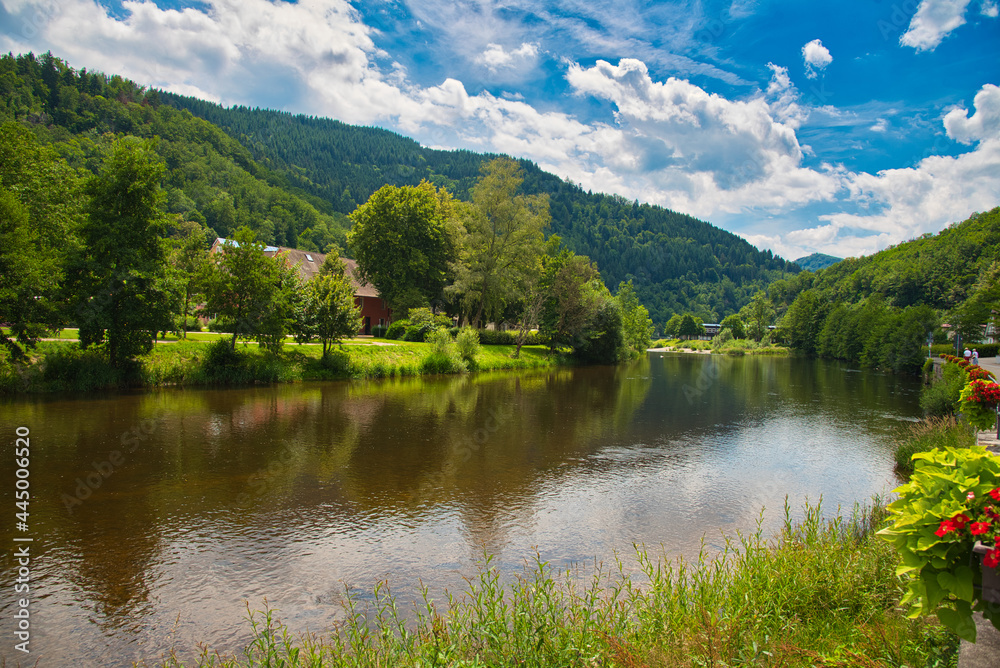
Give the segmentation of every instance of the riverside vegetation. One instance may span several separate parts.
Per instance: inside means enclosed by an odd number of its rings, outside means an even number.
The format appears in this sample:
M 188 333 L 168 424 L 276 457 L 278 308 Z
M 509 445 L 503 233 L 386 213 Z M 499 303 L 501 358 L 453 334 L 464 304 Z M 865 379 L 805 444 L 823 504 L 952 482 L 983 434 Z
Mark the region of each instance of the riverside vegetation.
M 675 561 L 636 547 L 637 574 L 627 572 L 623 560 L 559 573 L 537 557 L 509 584 L 487 555 L 464 593 L 436 599 L 427 591 L 412 613 L 399 609 L 387 582 L 376 583 L 368 606 L 349 596 L 345 602 L 345 621 L 326 634 L 297 635 L 279 621 L 280 610 L 248 610 L 252 639 L 238 656 L 205 649 L 198 660 L 189 664 L 174 655 L 161 665 L 238 666 L 722 666 L 745 665 L 806 666 L 955 666 L 957 638 L 933 620 L 907 619 L 898 606 L 904 586 L 894 574 L 898 559 L 891 546 L 873 534 L 886 520 L 881 498 L 870 506 L 830 520 L 824 519 L 820 506 L 806 506 L 803 521 L 794 522 L 786 503 L 784 528 L 772 541 L 760 532 L 726 539 L 724 551 L 713 557 L 705 551 L 693 562 Z

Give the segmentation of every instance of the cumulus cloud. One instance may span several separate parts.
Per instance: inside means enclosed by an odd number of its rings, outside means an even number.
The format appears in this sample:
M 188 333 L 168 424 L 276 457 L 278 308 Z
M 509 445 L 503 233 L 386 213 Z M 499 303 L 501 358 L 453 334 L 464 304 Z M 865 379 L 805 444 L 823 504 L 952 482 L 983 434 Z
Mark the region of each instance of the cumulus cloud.
M 901 45 L 913 47 L 918 51 L 934 50 L 948 34 L 965 23 L 965 13 L 970 0 L 921 0 L 920 4 L 907 29 L 900 39 Z
M 822 43 L 820 39 L 814 39 L 803 46 L 801 50 L 804 62 L 807 78 L 816 78 L 820 71 L 824 70 L 833 60 L 829 51 Z
M 476 58 L 475 62 L 485 66 L 494 73 L 499 69 L 521 67 L 534 61 L 538 54 L 538 44 L 524 43 L 516 50 L 508 51 L 500 44 L 490 43 L 482 54 Z
M 954 140 L 964 144 L 1000 139 L 1000 87 L 992 84 L 985 84 L 975 97 L 974 104 L 977 110 L 970 118 L 966 109 L 953 109 L 944 117 L 944 126 L 949 137 Z
M 1000 11 L 996 2 L 992 0 L 982 0 L 980 14 L 990 18 L 996 18 L 1000 15 Z

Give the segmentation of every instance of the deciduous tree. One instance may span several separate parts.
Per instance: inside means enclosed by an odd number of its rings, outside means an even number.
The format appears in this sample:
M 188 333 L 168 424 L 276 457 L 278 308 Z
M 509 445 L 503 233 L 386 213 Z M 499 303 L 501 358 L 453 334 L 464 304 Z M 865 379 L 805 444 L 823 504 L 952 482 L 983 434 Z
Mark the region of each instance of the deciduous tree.
M 383 299 L 401 316 L 410 308 L 425 305 L 440 295 L 450 275 L 449 265 L 456 259 L 458 234 L 454 203 L 446 188 L 437 189 L 429 182 L 423 181 L 417 186 L 398 187 L 387 185 L 381 188 L 351 214 L 354 225 L 348 236 L 348 243 L 357 261 L 360 277 L 375 287 Z
M 473 189 L 471 205 L 459 207 L 465 231 L 461 239 L 459 260 L 455 265 L 455 280 L 449 291 L 460 296 L 467 312 L 475 311 L 472 317 L 473 326 L 478 327 L 486 320 L 496 320 L 508 304 L 524 295 L 526 287 L 537 275 L 537 266 L 545 243 L 543 231 L 550 221 L 548 196 L 530 196 L 516 194 L 524 180 L 523 171 L 516 162 L 507 158 L 498 158 L 482 166 L 483 176 Z
M 84 188 L 89 200 L 86 206 L 87 217 L 80 232 L 86 252 L 77 267 L 81 298 L 76 309 L 82 346 L 105 342 L 112 365 L 119 367 L 138 355 L 151 351 L 155 331 L 170 329 L 171 314 L 176 313 L 177 289 L 167 280 L 165 243 L 162 237 L 164 224 L 161 208 L 163 196 L 159 183 L 165 167 L 156 155 L 152 143 L 131 136 L 114 141 L 109 150 L 100 173 L 89 180 Z

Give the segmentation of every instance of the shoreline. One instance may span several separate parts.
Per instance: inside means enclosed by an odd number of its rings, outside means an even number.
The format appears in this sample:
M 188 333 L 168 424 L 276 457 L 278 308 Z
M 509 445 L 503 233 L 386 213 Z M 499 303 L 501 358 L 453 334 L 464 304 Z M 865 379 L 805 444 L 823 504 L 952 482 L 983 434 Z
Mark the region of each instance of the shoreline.
M 463 374 L 471 372 L 532 370 L 572 366 L 573 362 L 563 355 L 549 353 L 547 347 L 541 345 L 523 346 L 519 359 L 509 357 L 516 347 L 507 345 L 481 345 L 472 362 L 448 357 L 443 364 L 430 343 L 374 340 L 347 340 L 341 345 L 333 345 L 324 359 L 321 344 L 287 343 L 278 354 L 264 351 L 254 342 L 241 342 L 233 352 L 214 344 L 223 338 L 213 336 L 214 340 L 159 341 L 169 345 L 155 346 L 152 352 L 137 358 L 130 369 L 114 369 L 97 349 L 79 349 L 75 341 L 63 339 L 42 342 L 30 352 L 28 362 L 14 363 L 0 361 L 0 396 L 12 397 L 67 392 L 85 392 L 99 390 L 150 390 L 167 387 L 246 387 L 255 385 L 323 380 L 369 379 Z

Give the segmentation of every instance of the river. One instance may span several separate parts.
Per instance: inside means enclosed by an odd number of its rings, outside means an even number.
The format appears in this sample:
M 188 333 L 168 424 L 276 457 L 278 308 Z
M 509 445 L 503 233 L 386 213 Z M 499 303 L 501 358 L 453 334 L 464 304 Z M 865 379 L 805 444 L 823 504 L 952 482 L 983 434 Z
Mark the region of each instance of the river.
M 766 532 L 780 526 L 785 496 L 797 513 L 808 498 L 832 512 L 896 487 L 892 461 L 893 436 L 918 416 L 918 380 L 847 368 L 840 363 L 784 358 L 740 358 L 652 353 L 632 365 L 381 381 L 312 383 L 233 389 L 191 389 L 6 399 L 0 406 L 4 463 L 3 507 L 14 516 L 14 428 L 30 429 L 30 526 L 19 534 L 13 516 L 0 529 L 5 546 L 31 545 L 30 656 L 14 650 L 15 549 L 5 549 L 0 617 L 0 657 L 27 665 L 126 665 L 141 658 L 153 662 L 172 649 L 190 660 L 201 641 L 226 652 L 239 649 L 248 637 L 246 602 L 259 609 L 265 598 L 293 630 L 323 630 L 342 617 L 345 591 L 367 601 L 375 581 L 386 580 L 405 606 L 424 583 L 436 596 L 445 589 L 458 593 L 486 553 L 510 576 L 536 554 L 558 567 L 622 558 L 630 568 L 635 542 L 678 557 L 720 548 L 723 533 L 752 530 L 762 514 Z

